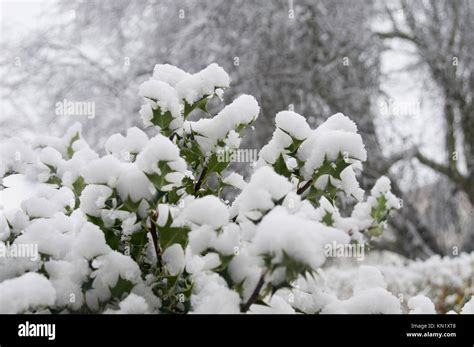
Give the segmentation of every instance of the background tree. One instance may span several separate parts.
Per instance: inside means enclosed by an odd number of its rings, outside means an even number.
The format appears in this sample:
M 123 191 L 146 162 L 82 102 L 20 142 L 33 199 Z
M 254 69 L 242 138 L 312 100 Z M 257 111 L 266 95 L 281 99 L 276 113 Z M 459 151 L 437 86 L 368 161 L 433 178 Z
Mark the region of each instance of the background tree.
M 438 198 L 444 200 L 443 206 L 436 206 L 438 199 L 433 200 L 433 210 L 435 214 L 444 216 L 444 220 L 450 219 L 445 213 L 448 201 L 454 206 L 456 211 L 465 210 L 471 215 L 464 228 L 460 222 L 463 218 L 455 218 L 452 224 L 457 229 L 468 229 L 470 236 L 473 230 L 472 215 L 472 207 L 474 200 L 474 131 L 473 102 L 474 78 L 473 71 L 474 41 L 473 2 L 460 0 L 446 2 L 426 1 L 403 1 L 384 9 L 392 28 L 380 32 L 378 36 L 387 40 L 398 40 L 406 43 L 415 49 L 417 59 L 413 64 L 427 72 L 427 78 L 437 94 L 440 96 L 442 108 L 444 147 L 439 158 L 434 159 L 424 153 L 421 148 L 414 148 L 409 151 L 419 162 L 444 178 L 438 181 L 441 186 L 450 186 L 449 192 L 444 189 L 444 196 Z M 466 242 L 467 251 L 473 249 L 472 242 Z M 466 206 L 466 197 L 471 206 Z M 439 190 L 438 186 L 433 190 Z

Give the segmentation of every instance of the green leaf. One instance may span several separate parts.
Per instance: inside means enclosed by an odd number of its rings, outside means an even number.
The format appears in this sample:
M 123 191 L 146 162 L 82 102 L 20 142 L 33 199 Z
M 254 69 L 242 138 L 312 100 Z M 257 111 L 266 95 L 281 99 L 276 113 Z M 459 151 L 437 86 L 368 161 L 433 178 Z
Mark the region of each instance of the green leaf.
M 79 197 L 85 187 L 85 182 L 83 177 L 81 176 L 79 176 L 73 184 L 73 191 L 76 197 Z
M 305 199 L 306 199 L 313 202 L 314 203 L 318 206 L 319 206 L 319 200 L 324 194 L 324 192 L 314 187 L 314 185 L 312 185 L 309 189 L 308 193 L 305 195 Z
M 384 230 L 384 227 L 381 225 L 376 225 L 378 226 L 370 227 L 368 230 L 369 235 L 375 237 L 377 237 L 383 234 Z
M 105 227 L 104 224 L 103 220 L 99 217 L 91 216 L 92 215 L 87 215 L 88 220 L 99 227 L 102 231 L 104 235 L 106 242 L 109 246 L 110 247 L 115 250 L 118 250 L 120 245 L 120 236 L 115 233 L 114 229 Z
M 191 282 L 189 283 L 187 283 L 185 287 L 181 293 L 183 293 L 184 294 L 186 298 L 190 298 L 191 295 L 193 290 L 193 283 Z
M 228 167 L 229 163 L 229 162 L 224 161 L 220 160 L 218 155 L 216 153 L 212 153 L 209 159 L 207 166 L 207 177 L 210 173 L 215 172 L 221 174 L 223 170 L 224 170 Z
M 117 235 L 112 228 L 104 228 L 103 226 L 102 231 L 103 231 L 106 242 L 113 250 L 119 250 L 120 244 L 120 235 Z
M 137 201 L 138 202 L 133 202 L 129 196 L 122 204 L 119 209 L 122 210 L 124 210 L 130 212 L 137 212 L 141 202 L 141 200 Z
M 185 249 L 188 239 L 188 234 L 190 231 L 190 229 L 186 227 L 168 227 L 159 227 L 158 231 L 159 237 L 159 242 L 162 249 L 166 249 L 171 245 L 175 243 L 180 244 Z
M 292 139 L 292 142 L 288 147 L 284 148 L 290 152 L 290 154 L 296 154 L 297 151 L 300 146 L 304 141 L 305 140 L 301 140 L 297 139 L 292 136 L 286 131 L 280 128 L 279 129 L 286 134 Z
M 206 113 L 209 113 L 207 109 L 207 103 L 213 98 L 209 96 L 211 95 L 206 95 L 192 105 L 191 105 L 186 102 L 185 101 L 184 114 L 184 119 L 187 119 L 190 114 L 193 110 L 197 108 L 201 110 Z
M 312 272 L 312 269 L 307 265 L 295 259 L 290 256 L 284 251 L 283 252 L 283 258 L 280 264 L 280 266 L 282 266 L 286 268 L 286 282 L 290 283 L 294 280 L 299 276 L 307 273 L 308 272 Z
M 155 173 L 150 174 L 146 173 L 145 174 L 150 181 L 154 186 L 156 189 L 161 191 L 163 187 L 169 183 L 165 178 L 165 176 L 169 173 L 174 172 L 169 167 L 167 162 L 165 161 L 158 161 L 158 166 L 161 172 L 161 174 Z
M 92 215 L 87 215 L 89 221 L 98 226 L 101 228 L 104 226 L 103 220 L 99 217 L 91 216 Z
M 194 138 L 194 134 L 192 133 L 190 138 L 185 140 L 183 146 L 181 146 L 180 151 L 181 156 L 183 157 L 190 166 L 194 166 L 205 161 L 205 158 L 201 151 L 200 147 L 196 140 L 192 139 Z
M 74 142 L 80 139 L 80 135 L 78 131 L 71 139 L 68 145 L 67 149 L 67 153 L 68 159 L 71 159 L 74 154 L 73 146 L 72 148 Z
M 161 129 L 165 131 L 169 129 L 169 124 L 173 121 L 173 117 L 170 111 L 163 112 L 159 106 L 158 108 L 154 109 L 153 110 L 153 117 L 151 121 L 151 123 L 155 125 L 155 126 L 159 126 Z
M 292 173 L 291 172 L 288 168 L 282 154 L 280 154 L 280 155 L 273 165 L 275 172 L 288 178 L 290 178 Z
M 51 175 L 53 176 L 50 176 L 48 180 L 45 182 L 48 184 L 53 184 L 58 185 L 58 186 L 62 184 L 62 182 L 60 178 L 55 175 Z
M 322 220 L 323 223 L 329 226 L 333 226 L 334 224 L 334 220 L 332 214 L 328 212 L 326 212 L 326 213 Z
M 182 196 L 178 195 L 177 188 L 174 189 L 168 192 L 168 203 L 173 204 L 177 204 Z
M 333 162 L 329 161 L 325 158 L 322 166 L 317 170 L 313 176 L 314 182 L 318 178 L 326 174 L 340 180 L 341 179 L 340 175 L 342 171 L 346 168 L 351 165 L 351 164 L 345 161 L 343 155 L 340 153 L 337 159 Z
M 124 294 L 129 293 L 130 293 L 134 286 L 134 285 L 131 281 L 124 279 L 123 279 L 120 275 L 116 284 L 113 288 L 109 287 L 111 293 L 113 297 L 120 299 L 122 298 Z
M 220 262 L 222 263 L 216 268 L 212 270 L 215 272 L 220 272 L 226 269 L 234 257 L 234 255 L 233 254 L 229 255 L 225 255 L 219 254 Z
M 208 101 L 211 99 L 207 96 L 203 98 L 202 99 L 195 103 L 195 108 L 199 108 L 201 110 L 206 113 L 208 113 L 207 107 Z
M 144 246 L 148 243 L 148 234 L 147 230 L 143 229 L 134 233 L 131 235 L 130 244 L 130 254 L 134 260 L 138 259 Z
M 377 206 L 373 208 L 371 212 L 371 216 L 375 221 L 379 222 L 383 221 L 386 217 L 388 212 L 387 209 L 387 200 L 384 195 L 382 195 L 377 198 Z
M 167 248 L 172 244 L 177 243 L 181 245 L 185 249 L 188 239 L 188 234 L 190 229 L 186 227 L 172 227 L 173 219 L 170 211 L 169 213 L 166 225 L 161 227 L 157 225 L 158 236 L 161 249 L 165 250 Z
M 55 174 L 57 173 L 57 169 L 56 167 L 51 165 L 45 164 L 48 168 L 49 169 L 51 174 Z
M 167 279 L 167 283 L 169 287 L 172 287 L 176 285 L 179 278 L 179 275 L 173 276 L 169 275 L 171 276 L 166 276 L 165 278 Z

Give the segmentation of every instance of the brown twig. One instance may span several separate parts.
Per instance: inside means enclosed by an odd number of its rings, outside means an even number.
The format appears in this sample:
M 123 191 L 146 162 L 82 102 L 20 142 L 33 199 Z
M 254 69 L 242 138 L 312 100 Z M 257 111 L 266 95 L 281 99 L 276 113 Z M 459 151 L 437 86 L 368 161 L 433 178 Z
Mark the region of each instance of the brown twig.
M 309 181 L 304 184 L 306 185 L 304 185 L 297 190 L 297 194 L 300 195 L 301 195 L 312 185 L 313 181 L 311 178 Z
M 159 214 L 156 210 L 153 215 L 151 217 L 151 222 L 150 233 L 152 237 L 154 247 L 157 257 L 157 261 L 158 265 L 161 269 L 162 266 L 162 262 L 161 251 L 159 244 L 159 239 L 158 234 L 156 228 L 156 222 L 158 218 Z
M 207 167 L 205 167 L 202 171 L 200 177 L 199 177 L 197 182 L 194 188 L 195 193 L 196 192 L 200 189 L 205 177 L 206 177 L 207 171 Z
M 265 282 L 264 279 L 266 272 L 262 274 L 258 282 L 256 287 L 248 300 L 242 307 L 242 311 L 244 312 L 248 311 L 248 310 L 252 304 L 256 301 L 261 290 Z

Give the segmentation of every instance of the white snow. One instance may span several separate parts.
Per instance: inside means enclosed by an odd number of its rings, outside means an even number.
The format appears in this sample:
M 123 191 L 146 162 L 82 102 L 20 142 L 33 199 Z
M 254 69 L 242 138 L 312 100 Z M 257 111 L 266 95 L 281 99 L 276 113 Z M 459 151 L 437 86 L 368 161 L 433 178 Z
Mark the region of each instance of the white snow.
M 464 305 L 462 310 L 461 313 L 464 314 L 474 314 L 474 296 L 471 296 L 471 299 Z
M 143 150 L 138 155 L 136 161 L 137 166 L 145 173 L 156 173 L 161 174 L 156 164 L 160 161 L 170 162 L 167 164 L 176 171 L 183 172 L 186 170 L 186 163 L 179 155 L 179 148 L 167 138 L 160 134 L 158 134 L 150 140 Z
M 84 258 L 90 260 L 100 255 L 107 254 L 110 250 L 109 246 L 106 243 L 103 231 L 97 226 L 91 223 L 86 222 L 75 236 L 71 243 L 70 250 L 68 257 L 73 259 L 77 258 L 81 259 Z
M 147 135 L 141 130 L 135 127 L 131 127 L 133 128 L 128 129 L 126 138 L 120 134 L 114 134 L 106 141 L 105 146 L 106 152 L 112 154 L 117 158 L 122 161 L 131 161 L 132 155 L 138 153 L 145 147 L 149 140 Z
M 168 271 L 172 276 L 176 276 L 183 271 L 185 264 L 185 259 L 184 252 L 180 244 L 173 244 L 166 249 L 163 253 L 162 257 Z
M 303 172 L 305 179 L 309 179 L 315 171 L 323 164 L 324 160 L 335 161 L 341 154 L 349 159 L 353 158 L 360 161 L 366 161 L 367 155 L 361 136 L 357 133 L 357 129 L 355 125 L 350 119 L 339 113 L 330 117 L 316 129 L 312 131 L 310 136 L 303 142 L 298 151 L 298 158 L 305 162 L 303 168 Z
M 172 65 L 166 64 L 158 64 L 154 66 L 153 74 L 153 78 L 160 81 L 167 83 L 174 88 L 181 81 L 192 76 L 188 73 Z
M 216 274 L 205 275 L 207 274 L 199 274 L 195 279 L 195 294 L 192 295 L 191 300 L 193 309 L 191 313 L 220 314 L 224 313 L 227 314 L 235 314 L 240 313 L 240 299 L 238 294 L 228 288 L 223 278 L 222 278 Z
M 229 185 L 239 189 L 241 190 L 245 188 L 246 183 L 241 175 L 235 172 L 233 172 L 224 178 L 223 182 Z
M 207 95 L 213 95 L 215 88 L 224 88 L 228 87 L 230 83 L 230 79 L 227 73 L 217 64 L 213 63 L 199 72 L 182 79 L 176 84 L 176 89 L 178 92 L 180 99 L 184 99 L 188 104 L 192 104 Z
M 74 195 L 70 189 L 66 187 L 63 187 L 58 190 L 48 186 L 43 186 L 38 189 L 35 196 L 23 201 L 21 205 L 22 208 L 28 216 L 33 218 L 42 217 L 51 217 L 58 212 L 64 212 L 65 207 L 73 205 L 74 199 Z
M 410 298 L 407 304 L 407 305 L 410 310 L 410 314 L 434 314 L 436 313 L 434 304 L 433 303 L 429 298 L 423 295 L 417 295 L 417 296 Z
M 132 202 L 137 202 L 143 199 L 150 200 L 153 196 L 156 191 L 155 187 L 151 183 L 143 172 L 138 168 L 137 164 L 133 163 L 123 164 L 121 172 L 117 182 L 116 188 L 120 198 L 124 201 L 130 198 Z
M 295 310 L 282 298 L 280 296 L 274 295 L 267 304 L 269 306 L 259 305 L 255 304 L 250 307 L 249 313 L 258 314 L 294 314 Z
M 21 206 L 22 202 L 36 195 L 36 193 L 48 185 L 36 182 L 30 179 L 26 176 L 22 174 L 15 174 L 4 178 L 2 184 L 6 187 L 4 190 L 0 190 L 0 207 L 4 212 L 8 219 L 10 219 L 11 214 L 15 213 Z
M 268 163 L 269 164 L 274 164 L 280 155 L 280 154 L 285 153 L 285 148 L 291 145 L 292 141 L 290 136 L 279 129 L 276 129 L 270 141 L 263 147 L 259 153 L 259 161 L 257 167 L 261 167 Z
M 194 122 L 190 121 L 184 122 L 184 128 L 188 133 L 192 130 L 198 133 L 196 137 L 198 142 L 204 154 L 213 150 L 217 144 L 218 140 L 223 140 L 229 135 L 234 136 L 231 131 L 241 124 L 245 125 L 250 123 L 257 119 L 260 109 L 259 105 L 253 96 L 247 95 L 241 95 L 230 104 L 225 106 L 214 118 L 204 118 Z M 229 142 L 234 145 L 235 145 L 235 139 Z
M 137 264 L 129 257 L 115 251 L 113 251 L 105 255 L 97 257 L 93 262 L 92 265 L 96 270 L 92 273 L 93 280 L 92 289 L 86 292 L 86 301 L 88 306 L 92 309 L 98 309 L 99 302 L 107 301 L 111 296 L 110 289 L 116 286 L 119 276 L 123 279 L 136 283 L 140 282 L 140 270 Z
M 52 306 L 55 301 L 55 290 L 51 282 L 42 275 L 30 272 L 13 279 L 6 280 L 0 283 L 0 313 L 5 314 L 22 313 L 42 307 Z
M 80 199 L 80 207 L 83 212 L 91 216 L 99 217 L 102 209 L 105 207 L 105 203 L 108 198 L 113 194 L 112 189 L 104 185 L 96 185 L 90 184 L 85 187 L 81 194 Z
M 21 139 L 14 137 L 0 142 L 0 178 L 2 178 L 7 172 L 12 171 L 16 173 L 23 173 L 26 168 L 28 164 L 35 162 L 36 157 L 33 152 Z
M 357 133 L 357 127 L 355 123 L 342 113 L 336 113 L 330 117 L 322 124 L 317 128 L 321 131 L 340 130 L 347 132 L 353 133 Z
M 360 188 L 360 187 L 353 169 L 350 165 L 342 171 L 340 175 L 341 179 L 342 187 L 344 191 L 347 195 L 351 195 L 359 201 L 363 199 L 364 194 L 364 190 Z
M 373 197 L 378 197 L 390 190 L 390 185 L 391 187 L 390 181 L 386 176 L 382 176 L 377 180 L 375 184 L 371 190 L 371 195 L 375 196 Z
M 144 126 L 147 127 L 153 126 L 152 120 L 153 118 L 153 111 L 152 107 L 150 103 L 145 103 L 147 104 L 142 105 L 140 109 L 139 113 L 143 122 Z
M 277 206 L 263 218 L 262 222 L 258 225 L 256 234 L 253 243 L 257 254 L 267 254 L 274 255 L 275 261 L 281 261 L 284 252 L 294 259 L 310 267 L 315 270 L 321 266 L 325 261 L 324 249 L 326 244 L 331 244 L 334 240 L 338 243 L 344 244 L 349 242 L 349 237 L 343 231 L 328 227 L 322 224 L 302 218 L 298 216 L 289 214 L 285 208 Z
M 72 262 L 60 260 L 51 260 L 46 262 L 44 266 L 48 274 L 50 281 L 54 287 L 56 292 L 56 298 L 55 305 L 59 307 L 69 307 L 74 310 L 80 309 L 84 302 L 84 295 L 82 289 L 82 284 L 86 279 L 89 274 L 89 267 L 87 261 L 84 259 L 79 259 Z
M 176 89 L 172 87 L 168 84 L 164 82 L 153 79 L 151 79 L 140 85 L 139 90 L 139 94 L 140 96 L 152 99 L 157 102 L 155 103 L 160 109 L 162 113 L 169 111 L 173 118 L 177 118 L 181 117 L 183 107 L 180 101 L 180 98 Z
M 232 223 L 224 226 L 222 232 L 218 233 L 216 237 L 212 241 L 211 245 L 215 250 L 224 255 L 228 255 L 235 254 L 236 250 L 238 250 L 240 245 L 240 230 L 238 225 Z
M 161 227 L 165 226 L 168 220 L 169 215 L 170 211 L 169 205 L 165 204 L 159 204 L 157 210 L 158 214 L 157 225 Z
M 90 162 L 83 167 L 81 171 L 81 175 L 86 183 L 91 184 L 114 184 L 116 180 L 120 173 L 121 167 L 121 163 L 117 158 L 112 155 L 107 155 L 105 156 L 94 160 Z
M 386 284 L 382 274 L 377 268 L 370 266 L 361 266 L 358 270 L 357 277 L 355 281 L 354 291 L 356 292 L 372 288 L 380 287 L 384 289 L 386 288 Z
M 292 184 L 284 177 L 277 174 L 270 167 L 262 167 L 255 172 L 252 176 L 249 183 L 245 187 L 240 195 L 237 197 L 232 206 L 231 215 L 234 216 L 238 214 L 244 217 L 250 218 L 254 217 L 259 218 L 262 212 L 269 210 L 274 207 L 275 202 L 283 198 L 292 188 Z
M 357 293 L 352 297 L 346 300 L 336 301 L 326 306 L 321 312 L 324 314 L 400 314 L 401 312 L 399 300 L 385 289 L 379 288 L 371 288 Z
M 297 113 L 290 111 L 282 111 L 277 113 L 275 120 L 276 126 L 287 133 L 292 137 L 298 140 L 303 140 L 307 138 L 310 134 L 311 130 L 307 123 L 305 118 Z
M 103 313 L 108 314 L 144 314 L 149 313 L 150 309 L 148 304 L 144 298 L 140 296 L 133 293 L 130 293 L 126 298 L 119 303 L 119 310 L 107 310 Z
M 354 288 L 354 295 L 346 300 L 340 300 L 336 299 L 329 303 L 320 313 L 333 314 L 397 314 L 401 313 L 400 302 L 396 297 L 385 289 L 386 285 L 379 270 L 374 267 L 363 266 L 358 269 L 356 284 Z
M 215 237 L 215 232 L 213 227 L 209 225 L 202 225 L 201 227 L 195 228 L 189 232 L 188 236 L 189 240 L 189 244 L 190 248 L 194 254 L 199 254 L 204 251 L 210 247 Z
M 39 154 L 39 160 L 43 163 L 57 168 L 62 166 L 64 162 L 64 161 L 60 152 L 55 149 L 50 147 L 45 147 L 47 148 L 43 148 Z
M 215 229 L 217 229 L 228 223 L 229 219 L 229 213 L 228 209 L 225 205 L 221 200 L 214 196 L 209 195 L 195 200 L 190 203 L 185 208 L 184 213 L 187 219 L 192 223 L 199 225 L 207 225 L 211 226 Z

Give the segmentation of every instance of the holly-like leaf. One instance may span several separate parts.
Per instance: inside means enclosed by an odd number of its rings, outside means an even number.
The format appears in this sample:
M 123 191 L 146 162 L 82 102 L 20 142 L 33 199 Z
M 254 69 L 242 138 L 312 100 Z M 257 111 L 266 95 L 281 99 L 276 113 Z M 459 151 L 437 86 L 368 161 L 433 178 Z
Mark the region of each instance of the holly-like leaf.
M 290 178 L 292 173 L 291 172 L 288 168 L 282 154 L 280 154 L 280 155 L 273 165 L 275 172 L 288 178 Z
M 102 227 L 102 229 L 107 245 L 114 250 L 119 250 L 120 244 L 120 235 L 116 234 L 113 228 L 108 228 Z
M 191 105 L 186 102 L 185 101 L 184 114 L 184 118 L 187 119 L 187 118 L 194 109 L 198 108 L 202 110 L 204 112 L 208 113 L 207 108 L 207 104 L 209 100 L 210 100 L 209 95 L 205 95 L 205 96 L 193 104 Z
M 292 142 L 289 146 L 285 148 L 289 153 L 293 155 L 296 154 L 296 153 L 300 146 L 304 141 L 305 140 L 300 140 L 295 138 L 292 136 L 286 131 L 280 128 L 277 129 L 279 129 L 286 134 L 291 138 Z
M 212 153 L 209 159 L 207 166 L 207 175 L 208 175 L 213 172 L 220 174 L 228 167 L 229 163 L 221 159 L 216 153 Z
M 151 123 L 155 125 L 155 126 L 159 126 L 162 130 L 168 130 L 169 128 L 170 123 L 173 121 L 173 117 L 170 111 L 165 111 L 164 113 L 160 107 L 153 109 L 153 117 L 151 121 Z
M 130 212 L 137 212 L 141 202 L 141 200 L 137 201 L 138 202 L 133 202 L 129 196 L 122 204 L 119 208 L 120 210 L 124 210 Z
M 137 260 L 139 257 L 143 248 L 148 242 L 148 236 L 147 238 L 148 233 L 147 230 L 143 229 L 136 232 L 131 235 L 130 244 L 131 247 L 130 251 L 130 255 L 131 255 L 133 259 Z
M 368 230 L 369 235 L 375 237 L 377 237 L 383 234 L 384 230 L 384 229 L 383 225 L 379 225 L 371 227 Z
M 111 293 L 113 297 L 120 299 L 122 299 L 123 295 L 126 294 L 130 293 L 134 286 L 134 285 L 131 281 L 124 279 L 120 276 L 119 276 L 118 280 L 115 286 L 113 287 L 109 287 Z
M 165 178 L 165 176 L 169 173 L 173 172 L 173 171 L 168 165 L 166 161 L 160 161 L 158 164 L 161 173 L 160 174 L 156 173 L 148 174 L 150 173 L 144 173 L 157 190 L 162 190 L 163 187 L 169 183 Z
M 158 228 L 159 240 L 160 245 L 162 249 L 166 249 L 173 244 L 176 243 L 180 244 L 185 249 L 188 239 L 188 234 L 190 231 L 190 229 L 186 227 L 174 227 L 167 226 Z
M 196 140 L 189 138 L 190 139 L 186 139 L 184 143 L 181 147 L 180 152 L 181 156 L 185 159 L 188 164 L 193 167 L 194 166 L 205 161 L 205 158 L 201 151 L 199 145 Z M 194 134 L 192 134 L 192 137 L 194 137 Z
M 67 153 L 68 159 L 71 159 L 74 154 L 74 151 L 73 146 L 74 142 L 80 139 L 80 135 L 78 131 L 71 139 L 68 145 L 67 149 Z
M 334 224 L 334 220 L 332 214 L 328 212 L 326 212 L 326 213 L 322 219 L 322 222 L 327 225 L 329 226 L 333 226 Z
M 371 216 L 375 221 L 379 222 L 383 221 L 386 217 L 388 212 L 387 209 L 387 200 L 384 195 L 382 195 L 377 198 L 377 205 L 373 208 L 371 212 Z
M 312 269 L 307 265 L 295 259 L 290 256 L 283 250 L 283 255 L 281 263 L 279 265 L 286 268 L 286 283 L 290 283 L 295 280 L 298 276 L 303 275 L 309 272 L 312 272 Z
M 81 176 L 79 176 L 73 184 L 73 191 L 76 197 L 79 197 L 85 187 L 85 182 L 83 177 Z

